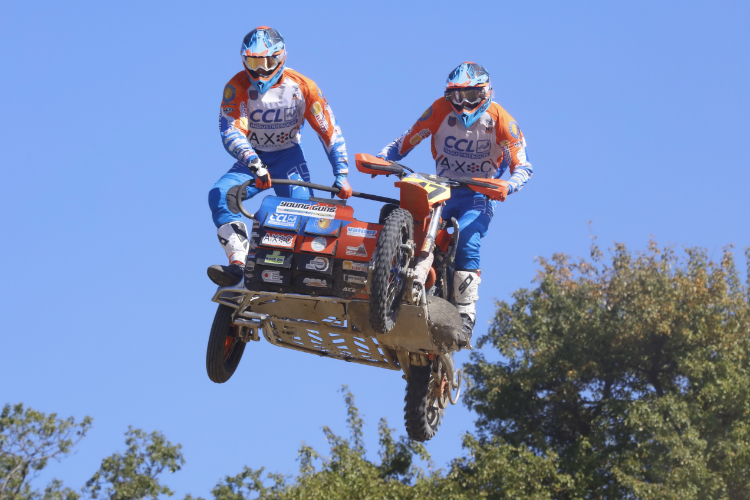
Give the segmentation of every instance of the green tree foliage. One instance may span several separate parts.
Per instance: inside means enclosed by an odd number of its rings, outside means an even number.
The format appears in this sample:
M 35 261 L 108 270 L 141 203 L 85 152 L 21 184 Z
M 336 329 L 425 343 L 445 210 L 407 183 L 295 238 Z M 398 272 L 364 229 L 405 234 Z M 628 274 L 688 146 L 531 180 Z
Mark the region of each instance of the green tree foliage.
M 174 445 L 162 434 L 158 432 L 147 433 L 141 430 L 130 427 L 125 435 L 127 450 L 122 454 L 116 453 L 104 459 L 99 469 L 86 484 L 84 491 L 94 499 L 102 497 L 112 500 L 137 500 L 148 498 L 155 500 L 161 495 L 171 496 L 173 492 L 160 482 L 160 476 L 166 471 L 173 473 L 179 470 L 184 463 L 180 445 Z
M 478 344 L 497 348 L 505 360 L 491 363 L 480 353 L 474 354 L 467 370 L 473 382 L 465 401 L 480 415 L 477 423 L 486 452 L 469 465 L 453 464 L 471 477 L 487 475 L 485 458 L 498 461 L 511 456 L 516 466 L 530 467 L 551 486 L 552 498 L 727 499 L 750 499 L 750 301 L 734 266 L 732 252 L 725 250 L 719 263 L 712 262 L 703 250 L 687 249 L 685 258 L 679 258 L 671 248 L 661 248 L 652 242 L 644 253 L 632 254 L 622 245 L 616 245 L 609 265 L 595 245 L 590 260 L 575 260 L 556 254 L 550 261 L 542 259 L 535 289 L 516 291 L 513 304 L 499 303 L 491 330 Z
M 0 500 L 25 500 L 42 498 L 46 500 L 75 500 L 78 496 L 74 491 L 63 487 L 61 481 L 53 480 L 42 493 L 31 488 L 30 482 L 38 472 L 45 468 L 51 459 L 62 459 L 69 454 L 74 446 L 85 436 L 93 420 L 88 416 L 78 423 L 72 418 L 58 419 L 56 414 L 47 415 L 19 404 L 13 406 L 5 405 L 0 416 Z

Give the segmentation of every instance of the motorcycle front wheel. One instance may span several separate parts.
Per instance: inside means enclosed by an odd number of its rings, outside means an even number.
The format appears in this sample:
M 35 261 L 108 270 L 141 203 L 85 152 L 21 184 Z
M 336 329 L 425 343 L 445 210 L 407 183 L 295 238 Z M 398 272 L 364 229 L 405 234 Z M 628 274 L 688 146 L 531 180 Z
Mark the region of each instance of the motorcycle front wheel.
M 237 329 L 232 323 L 233 308 L 220 304 L 217 309 L 211 329 L 207 348 L 206 363 L 207 374 L 210 380 L 216 383 L 223 383 L 229 380 L 239 364 L 245 348 L 245 342 L 241 341 L 237 335 Z
M 406 275 L 410 262 L 409 251 L 406 246 L 406 242 L 413 239 L 413 220 L 411 214 L 406 210 L 399 208 L 392 211 L 386 219 L 375 249 L 372 265 L 373 269 L 370 287 L 370 324 L 377 333 L 387 333 L 392 329 L 398 316 L 405 287 Z

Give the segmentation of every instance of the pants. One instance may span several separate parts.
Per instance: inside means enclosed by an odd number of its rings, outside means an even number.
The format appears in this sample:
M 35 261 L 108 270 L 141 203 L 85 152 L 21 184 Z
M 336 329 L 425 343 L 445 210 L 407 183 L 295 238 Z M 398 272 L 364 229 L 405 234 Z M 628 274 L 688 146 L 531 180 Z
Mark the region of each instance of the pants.
M 447 221 L 452 217 L 456 218 L 459 224 L 459 241 L 456 255 L 455 270 L 475 270 L 480 269 L 480 252 L 481 240 L 486 234 L 493 216 L 496 202 L 479 193 L 466 189 L 452 189 L 451 196 L 443 211 L 442 218 Z
M 232 212 L 227 204 L 227 193 L 232 187 L 240 185 L 254 177 L 247 166 L 236 162 L 229 171 L 220 178 L 209 192 L 208 201 L 211 210 L 214 223 L 218 227 L 230 222 L 242 220 L 241 214 Z M 290 148 L 274 152 L 258 152 L 260 159 L 268 168 L 271 178 L 284 178 L 310 182 L 310 176 L 301 146 L 297 145 Z M 313 194 L 307 187 L 273 184 L 273 188 L 277 196 L 306 199 Z M 253 183 L 247 187 L 245 199 L 252 198 L 261 191 L 256 188 Z

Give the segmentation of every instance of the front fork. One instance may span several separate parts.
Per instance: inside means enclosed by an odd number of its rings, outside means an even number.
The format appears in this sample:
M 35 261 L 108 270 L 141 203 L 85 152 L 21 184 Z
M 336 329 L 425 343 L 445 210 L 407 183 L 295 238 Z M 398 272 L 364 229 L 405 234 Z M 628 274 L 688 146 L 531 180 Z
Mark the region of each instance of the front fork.
M 434 259 L 434 253 L 436 237 L 439 230 L 441 217 L 444 206 L 444 203 L 439 203 L 432 211 L 430 222 L 424 241 L 418 255 L 414 268 L 409 269 L 406 276 L 407 280 L 406 284 L 407 291 L 411 291 L 411 297 L 407 296 L 408 301 L 417 305 L 426 305 L 425 283 Z

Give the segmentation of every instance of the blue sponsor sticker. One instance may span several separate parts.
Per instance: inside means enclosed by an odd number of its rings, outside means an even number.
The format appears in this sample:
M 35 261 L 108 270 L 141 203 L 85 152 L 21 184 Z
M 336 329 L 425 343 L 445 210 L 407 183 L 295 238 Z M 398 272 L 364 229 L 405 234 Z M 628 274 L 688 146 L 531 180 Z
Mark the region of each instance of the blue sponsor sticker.
M 338 236 L 342 221 L 340 220 L 316 218 L 310 217 L 305 227 L 305 231 L 312 234 L 333 235 Z
M 257 90 L 250 90 L 248 93 L 249 99 L 254 101 L 255 99 L 256 101 L 259 95 L 259 94 Z
M 419 121 L 424 121 L 428 119 L 431 116 L 432 112 L 432 106 L 430 106 L 422 115 L 419 119 Z
M 223 98 L 223 102 L 228 103 L 232 101 L 235 97 L 236 96 L 236 92 L 235 88 L 231 85 L 227 84 L 224 90 Z
M 509 125 L 509 131 L 512 137 L 517 139 L 520 135 L 520 130 L 516 121 L 511 121 Z
M 455 116 L 450 116 L 448 120 L 448 125 L 452 127 L 455 126 L 456 122 L 457 121 Z
M 280 229 L 291 229 L 296 231 L 301 217 L 297 215 L 290 214 L 268 213 L 265 223 L 265 226 Z

